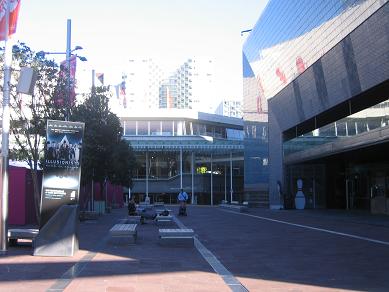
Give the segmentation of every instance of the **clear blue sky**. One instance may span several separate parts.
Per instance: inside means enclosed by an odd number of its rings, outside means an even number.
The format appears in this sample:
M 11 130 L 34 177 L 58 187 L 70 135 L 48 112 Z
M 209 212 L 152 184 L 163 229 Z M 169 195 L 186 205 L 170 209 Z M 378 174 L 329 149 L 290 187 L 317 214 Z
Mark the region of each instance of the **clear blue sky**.
M 216 85 L 220 94 L 219 98 L 242 98 L 241 48 L 244 40 L 239 31 L 252 28 L 268 0 L 122 0 L 68 0 L 64 1 L 42 0 L 22 0 L 17 31 L 14 39 L 26 42 L 35 51 L 66 51 L 66 19 L 72 19 L 72 47 L 79 45 L 84 48 L 81 54 L 89 59 L 87 64 L 81 64 L 80 70 L 87 71 L 93 68 L 100 72 L 118 72 L 118 77 L 125 68 L 124 64 L 131 58 L 139 56 L 158 58 L 166 60 L 167 64 L 178 64 L 189 57 L 205 56 L 214 58 Z

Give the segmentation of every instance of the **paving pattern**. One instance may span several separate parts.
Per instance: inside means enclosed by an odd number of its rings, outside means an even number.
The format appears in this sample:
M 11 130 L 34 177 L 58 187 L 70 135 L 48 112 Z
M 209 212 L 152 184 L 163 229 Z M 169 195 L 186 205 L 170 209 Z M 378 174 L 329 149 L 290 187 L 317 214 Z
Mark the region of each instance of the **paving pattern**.
M 85 221 L 80 224 L 80 251 L 73 257 L 33 257 L 30 243 L 25 241 L 15 247 L 10 247 L 8 253 L 0 258 L 0 291 L 186 291 L 373 291 L 389 291 L 389 217 L 371 215 L 361 212 L 322 210 L 285 210 L 249 209 L 249 213 L 238 213 L 216 207 L 202 206 L 188 206 L 188 217 L 176 217 L 172 225 L 161 227 L 150 221 L 138 226 L 138 237 L 135 244 L 109 242 L 109 229 L 126 216 L 126 209 L 114 209 L 112 213 L 100 217 L 94 221 Z M 181 228 L 193 228 L 196 237 L 194 247 L 170 247 L 158 245 L 158 228 Z M 178 206 L 172 206 L 173 214 L 178 212 Z

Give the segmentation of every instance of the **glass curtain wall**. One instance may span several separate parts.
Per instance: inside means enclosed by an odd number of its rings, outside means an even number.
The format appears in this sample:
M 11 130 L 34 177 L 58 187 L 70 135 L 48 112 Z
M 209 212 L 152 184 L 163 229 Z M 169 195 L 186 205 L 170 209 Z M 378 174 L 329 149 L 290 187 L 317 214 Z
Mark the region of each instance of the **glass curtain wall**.
M 284 156 L 292 153 L 306 150 L 316 146 L 335 141 L 339 139 L 344 139 L 374 130 L 375 129 L 385 127 L 389 125 L 389 101 L 385 101 L 383 102 L 332 123 L 303 135 L 285 142 L 284 145 Z

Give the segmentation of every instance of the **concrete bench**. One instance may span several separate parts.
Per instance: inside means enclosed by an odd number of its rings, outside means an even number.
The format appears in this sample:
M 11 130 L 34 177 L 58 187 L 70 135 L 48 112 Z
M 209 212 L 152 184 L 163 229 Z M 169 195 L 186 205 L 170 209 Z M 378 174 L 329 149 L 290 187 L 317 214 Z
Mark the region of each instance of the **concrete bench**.
M 247 212 L 248 210 L 248 206 L 246 205 L 230 204 L 221 204 L 219 205 L 221 208 L 230 209 L 240 212 Z
M 141 222 L 141 216 L 136 215 L 134 216 L 128 216 L 127 218 L 119 219 L 119 224 L 140 224 Z
M 161 215 L 157 215 L 155 219 L 155 220 L 157 224 L 157 225 L 164 224 L 169 224 L 173 222 L 173 218 L 172 215 L 163 216 Z
M 141 216 L 139 215 L 136 215 L 132 216 L 128 216 L 126 222 L 128 224 L 137 224 L 141 223 Z
M 193 246 L 194 244 L 194 231 L 191 229 L 159 229 L 159 243 L 164 246 Z
M 12 246 L 16 245 L 19 238 L 20 239 L 25 239 L 32 240 L 32 242 L 37 235 L 38 235 L 39 231 L 39 229 L 8 229 L 8 236 L 9 244 Z
M 119 240 L 123 240 L 126 242 L 129 240 L 135 243 L 137 238 L 137 224 L 115 224 L 109 231 L 111 238 L 112 239 L 116 240 L 116 242 Z

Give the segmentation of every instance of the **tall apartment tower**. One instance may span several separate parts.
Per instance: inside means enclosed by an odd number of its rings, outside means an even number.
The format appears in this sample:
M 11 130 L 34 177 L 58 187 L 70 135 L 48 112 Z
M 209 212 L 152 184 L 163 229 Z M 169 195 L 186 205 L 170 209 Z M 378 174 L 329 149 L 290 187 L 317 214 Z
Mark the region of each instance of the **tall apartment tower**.
M 214 96 L 213 63 L 211 59 L 188 59 L 168 78 L 163 81 L 160 90 L 159 107 L 164 108 L 191 109 L 199 111 L 211 112 L 210 102 Z
M 241 101 L 233 100 L 223 100 L 216 109 L 215 113 L 219 115 L 221 115 L 231 117 L 242 118 L 242 103 Z
M 163 71 L 153 59 L 149 58 L 142 58 L 140 59 L 133 59 L 129 60 L 129 65 L 126 74 L 126 78 L 125 82 L 126 86 L 127 108 L 130 110 L 140 110 L 155 109 L 159 107 L 159 92 L 161 83 L 163 79 Z

